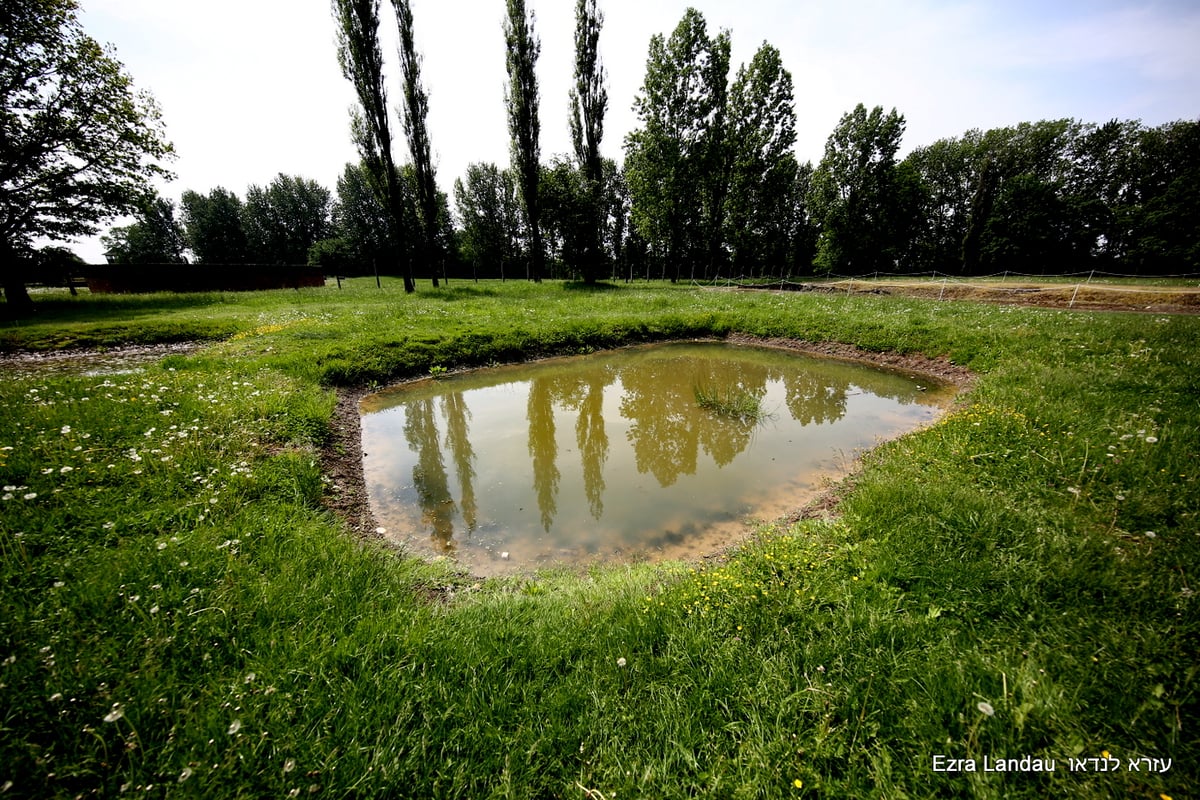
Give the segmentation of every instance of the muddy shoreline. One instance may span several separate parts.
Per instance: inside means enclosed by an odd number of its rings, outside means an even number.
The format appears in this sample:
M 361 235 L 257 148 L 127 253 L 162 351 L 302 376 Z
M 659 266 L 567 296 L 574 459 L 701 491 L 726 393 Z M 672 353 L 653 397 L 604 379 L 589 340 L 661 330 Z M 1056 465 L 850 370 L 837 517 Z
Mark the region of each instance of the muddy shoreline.
M 362 538 L 384 541 L 370 508 L 363 472 L 359 402 L 373 390 L 365 386 L 337 390 L 337 400 L 331 424 L 331 437 L 321 453 L 322 472 L 328 479 L 325 505 L 342 519 L 347 526 Z M 923 355 L 868 351 L 851 345 L 832 342 L 811 342 L 793 339 L 757 337 L 745 334 L 734 334 L 720 341 L 736 344 L 773 347 L 810 355 L 852 361 L 904 372 L 911 376 L 954 385 L 960 393 L 973 385 L 975 376 L 970 371 L 946 358 L 931 358 Z M 786 521 L 831 516 L 853 477 L 853 469 L 851 475 L 837 482 L 815 499 L 785 516 Z

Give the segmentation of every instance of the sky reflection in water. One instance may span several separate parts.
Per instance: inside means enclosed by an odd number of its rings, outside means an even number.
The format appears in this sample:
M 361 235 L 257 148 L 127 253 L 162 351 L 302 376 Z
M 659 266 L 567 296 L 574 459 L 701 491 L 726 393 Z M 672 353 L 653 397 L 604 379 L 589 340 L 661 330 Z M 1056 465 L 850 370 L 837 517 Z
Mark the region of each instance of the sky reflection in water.
M 364 472 L 373 513 L 391 537 L 426 555 L 450 555 L 476 575 L 505 574 L 558 563 L 697 557 L 744 535 L 748 518 L 770 519 L 793 510 L 819 491 L 824 477 L 839 475 L 858 451 L 935 419 L 953 392 L 947 387 L 925 385 L 893 372 L 779 350 L 712 343 L 679 343 L 641 347 L 476 372 L 407 384 L 366 397 L 361 405 Z M 757 423 L 734 420 L 698 406 L 696 388 L 725 393 L 736 390 L 758 397 L 767 418 Z

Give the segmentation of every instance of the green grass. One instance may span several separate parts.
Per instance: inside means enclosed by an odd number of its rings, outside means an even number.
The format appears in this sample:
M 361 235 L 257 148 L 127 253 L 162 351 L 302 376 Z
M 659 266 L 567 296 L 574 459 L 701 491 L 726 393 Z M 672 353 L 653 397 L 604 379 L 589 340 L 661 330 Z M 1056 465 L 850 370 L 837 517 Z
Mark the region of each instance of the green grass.
M 0 328 L 0 347 L 46 348 L 197 339 L 208 345 L 133 373 L 95 376 L 27 375 L 0 380 L 0 601 L 0 787 L 11 797 L 139 796 L 732 797 L 1189 797 L 1200 793 L 1196 729 L 1199 622 L 1192 583 L 1200 572 L 1197 318 L 1081 313 L 869 296 L 748 295 L 646 284 L 599 291 L 558 284 L 459 284 L 406 297 L 400 287 L 357 281 L 345 288 L 228 295 L 44 298 L 36 319 Z M 335 386 L 368 384 L 545 354 L 586 352 L 635 342 L 736 333 L 854 343 L 865 349 L 947 356 L 980 374 L 974 389 L 942 422 L 870 452 L 833 520 L 764 525 L 755 539 L 723 561 L 602 568 L 480 581 L 355 540 L 318 502 L 326 491 L 317 453 L 328 443 Z M 936 755 L 979 760 L 1028 756 L 1057 760 L 1054 773 L 934 773 Z M 1068 759 L 1100 758 L 1105 751 L 1120 760 L 1118 771 L 1071 770 Z M 1131 771 L 1130 760 L 1172 759 L 1169 771 Z

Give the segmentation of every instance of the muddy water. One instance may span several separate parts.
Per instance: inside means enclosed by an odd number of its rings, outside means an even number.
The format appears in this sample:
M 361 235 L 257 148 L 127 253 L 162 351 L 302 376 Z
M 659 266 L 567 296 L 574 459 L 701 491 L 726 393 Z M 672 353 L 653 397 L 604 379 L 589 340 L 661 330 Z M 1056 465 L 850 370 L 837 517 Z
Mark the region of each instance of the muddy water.
M 952 397 L 952 389 L 872 367 L 770 349 L 711 343 L 676 343 L 492 369 L 407 384 L 365 397 L 361 404 L 364 473 L 373 513 L 390 537 L 427 556 L 449 556 L 476 575 L 497 575 L 557 564 L 689 558 L 711 552 L 747 534 L 749 520 L 777 518 L 817 495 L 828 478 L 841 476 L 858 451 L 932 421 Z M 746 394 L 758 399 L 761 417 L 749 422 L 701 408 L 695 393 L 698 388 L 721 395 Z

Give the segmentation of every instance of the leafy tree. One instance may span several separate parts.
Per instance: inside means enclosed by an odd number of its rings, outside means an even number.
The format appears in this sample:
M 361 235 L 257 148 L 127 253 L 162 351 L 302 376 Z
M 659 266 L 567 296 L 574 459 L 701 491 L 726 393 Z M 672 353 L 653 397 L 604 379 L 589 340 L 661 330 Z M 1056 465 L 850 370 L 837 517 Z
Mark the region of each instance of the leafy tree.
M 0 12 L 0 284 L 4 291 L 8 313 L 19 313 L 32 307 L 24 285 L 33 264 L 33 242 L 40 237 L 58 241 L 94 234 L 100 225 L 117 216 L 136 212 L 152 198 L 150 181 L 171 175 L 157 162 L 173 155 L 171 145 L 166 141 L 157 105 L 147 93 L 134 91 L 132 80 L 112 53 L 83 32 L 77 18 L 78 4 L 73 0 L 26 0 L 5 4 Z
M 629 193 L 624 171 L 615 160 L 606 158 L 603 162 L 604 187 L 601 214 L 604 224 L 602 232 L 602 246 L 606 252 L 606 260 L 610 263 L 617 274 L 626 274 L 627 258 L 627 245 L 630 234 L 630 204 Z
M 390 242 L 398 243 L 403 240 L 403 231 L 412 227 L 407 223 L 412 207 L 406 200 L 392 153 L 392 140 L 383 75 L 383 60 L 378 38 L 379 16 L 379 0 L 333 0 L 332 10 L 337 24 L 338 58 L 343 74 L 354 86 L 359 102 L 359 108 L 352 112 L 351 123 L 353 137 L 375 193 L 387 213 Z M 393 258 L 401 264 L 406 293 L 415 291 L 411 259 L 398 249 Z
M 66 285 L 73 296 L 77 294 L 73 279 L 81 275 L 87 266 L 86 262 L 74 252 L 64 246 L 50 245 L 37 250 L 34 254 L 33 261 L 34 266 L 31 275 L 33 281 L 47 285 Z
M 973 131 L 960 138 L 943 139 L 913 150 L 902 163 L 919 177 L 926 191 L 924 202 L 919 212 L 924 225 L 911 243 L 905 267 L 918 271 L 930 269 L 947 273 L 961 271 L 963 248 L 973 198 L 976 192 L 974 154 L 979 132 Z
M 601 245 L 603 216 L 604 164 L 599 148 L 603 135 L 603 121 L 607 106 L 607 92 L 604 86 L 605 72 L 600 62 L 598 45 L 603 19 L 595 0 L 577 0 L 575 39 L 575 87 L 570 91 L 571 111 L 570 126 L 574 151 L 582 172 L 586 187 L 586 203 L 580 269 L 584 283 L 594 283 L 597 277 L 603 252 Z
M 396 254 L 402 252 L 402 248 L 412 241 L 414 231 L 405 231 L 404 241 L 398 242 L 393 239 L 395 232 L 390 220 L 388 210 L 374 191 L 369 169 L 364 162 L 346 165 L 342 175 L 338 178 L 336 190 L 337 198 L 332 211 L 334 229 L 349 251 L 349 265 L 343 270 L 352 274 L 370 274 L 383 265 L 385 269 L 395 262 Z M 406 185 L 402 179 L 399 183 L 401 190 L 408 191 Z
M 814 174 L 812 203 L 821 228 L 816 261 L 818 268 L 826 272 L 839 271 L 853 274 L 892 269 L 904 244 L 898 236 L 898 229 L 908 227 L 899 207 L 895 157 L 905 128 L 904 118 L 894 109 L 886 114 L 879 105 L 869 111 L 860 102 L 854 110 L 844 115 L 827 142 L 824 155 Z
M 587 251 L 593 244 L 596 233 L 594 225 L 594 197 L 587 180 L 567 158 L 554 158 L 550 165 L 542 168 L 539 196 L 543 211 L 544 234 L 550 262 L 555 266 L 562 277 L 580 277 L 595 283 L 596 272 L 586 274 L 581 266 L 588 261 Z
M 183 228 L 176 219 L 174 202 L 165 198 L 154 198 L 142 208 L 136 221 L 127 226 L 115 227 L 101 239 L 107 260 L 113 264 L 185 264 L 183 253 L 185 244 Z
M 643 127 L 632 132 L 626 139 L 626 174 L 632 202 L 632 219 L 643 239 L 666 261 L 672 280 L 678 280 L 684 261 L 693 267 L 704 258 L 710 225 L 721 216 L 713 210 L 724 180 L 724 113 L 730 40 L 727 31 L 710 38 L 702 13 L 690 7 L 668 40 L 657 34 L 651 38 L 645 81 L 633 105 Z
M 1134 269 L 1157 275 L 1200 270 L 1200 237 L 1197 233 L 1197 221 L 1200 217 L 1200 121 L 1180 121 L 1142 130 L 1137 138 L 1134 153 L 1134 176 L 1130 206 L 1123 214 L 1132 225 L 1128 259 Z
M 1130 242 L 1132 193 L 1138 140 L 1142 127 L 1138 122 L 1112 120 L 1104 124 L 1079 126 L 1072 139 L 1069 156 L 1070 164 L 1063 186 L 1064 198 L 1073 222 L 1073 240 L 1080 255 L 1102 266 L 1111 267 L 1126 256 Z
M 207 194 L 201 194 L 191 190 L 184 191 L 181 198 L 182 216 L 186 242 L 198 264 L 246 264 L 249 260 L 249 249 L 242 218 L 243 210 L 242 202 L 236 194 L 221 187 L 217 187 Z
M 747 67 L 743 65 L 737 73 L 729 95 L 730 144 L 732 167 L 729 193 L 726 202 L 727 239 L 732 246 L 735 271 L 762 274 L 769 263 L 781 265 L 786 259 L 794 205 L 792 195 L 798 167 L 793 151 L 796 139 L 792 76 L 783 67 L 778 49 L 764 42 Z
M 526 9 L 524 0 L 507 0 L 507 17 L 504 24 L 508 81 L 506 98 L 512 154 L 512 168 L 517 177 L 529 240 L 529 278 L 540 283 L 544 260 L 538 191 L 540 179 L 540 135 L 538 87 L 535 68 L 540 52 L 540 42 L 534 33 L 534 14 Z
M 797 166 L 794 182 L 789 195 L 791 211 L 789 221 L 787 263 L 787 272 L 792 273 L 807 274 L 811 272 L 816 255 L 819 229 L 808 202 L 812 196 L 812 180 L 815 170 L 811 162 L 805 162 Z M 785 274 L 781 270 L 781 278 Z
M 250 185 L 243 209 L 243 223 L 252 259 L 257 263 L 270 264 L 307 264 L 308 251 L 314 243 L 327 237 L 331 231 L 330 219 L 332 200 L 329 190 L 314 181 L 281 173 L 266 187 Z
M 974 191 L 968 211 L 962 249 L 962 271 L 970 275 L 993 270 L 1046 266 L 1046 259 L 1053 259 L 1052 267 L 1061 267 L 1062 251 L 1046 252 L 1045 242 L 995 241 L 996 237 L 1035 235 L 1041 240 L 1041 232 L 1053 216 L 1053 225 L 1061 230 L 1063 208 L 1056 203 L 1028 209 L 1013 207 L 1014 197 L 1032 201 L 1049 201 L 1057 192 L 1067 173 L 1066 156 L 1069 151 L 1073 125 L 1072 120 L 1062 119 L 989 130 L 978 139 L 972 161 L 975 166 Z M 1001 217 L 1013 210 L 1022 213 L 1028 212 L 1039 218 L 1036 222 L 1009 224 Z M 1007 185 L 1015 179 L 1018 183 L 1011 188 Z M 1035 189 L 1035 183 L 1050 189 Z
M 498 270 L 499 277 L 504 278 L 517 257 L 520 238 L 520 209 L 515 179 L 511 170 L 503 170 L 491 163 L 474 163 L 468 166 L 465 179 L 457 179 L 454 186 L 455 202 L 462 227 L 461 248 L 464 257 L 472 266 L 476 276 Z
M 310 266 L 317 266 L 322 268 L 324 274 L 345 275 L 355 267 L 354 253 L 345 239 L 337 236 L 316 241 L 309 250 L 306 264 Z
M 402 65 L 405 113 L 403 122 L 415 173 L 416 207 L 420 230 L 418 255 L 420 260 L 432 273 L 432 285 L 436 288 L 439 284 L 438 274 L 444 263 L 438 224 L 438 196 L 435 171 L 432 161 L 430 137 L 427 123 L 428 97 L 420 79 L 420 58 L 415 49 L 413 34 L 413 17 L 409 0 L 392 0 L 396 14 L 400 37 L 400 56 Z

